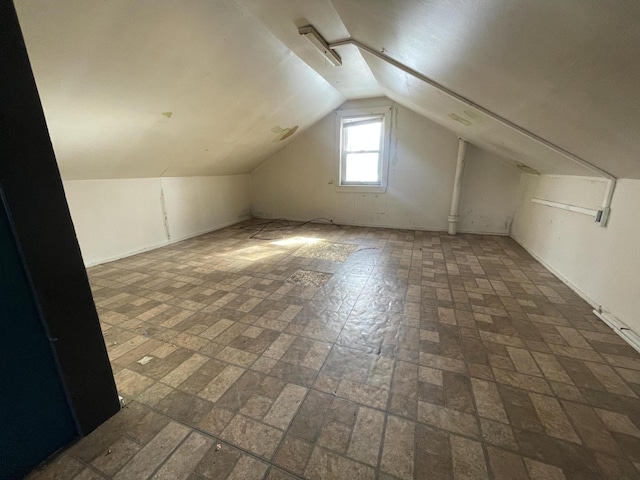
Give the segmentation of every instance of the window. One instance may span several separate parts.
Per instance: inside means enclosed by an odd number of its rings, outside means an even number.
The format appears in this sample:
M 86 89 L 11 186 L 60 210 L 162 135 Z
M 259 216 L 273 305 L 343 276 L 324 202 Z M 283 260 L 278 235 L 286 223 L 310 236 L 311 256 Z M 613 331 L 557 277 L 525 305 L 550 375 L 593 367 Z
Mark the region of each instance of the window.
M 339 140 L 339 177 L 338 190 L 366 192 L 382 192 L 386 191 L 386 185 L 389 145 L 390 117 L 390 107 L 383 107 L 374 109 L 342 110 L 337 112 L 337 136 Z

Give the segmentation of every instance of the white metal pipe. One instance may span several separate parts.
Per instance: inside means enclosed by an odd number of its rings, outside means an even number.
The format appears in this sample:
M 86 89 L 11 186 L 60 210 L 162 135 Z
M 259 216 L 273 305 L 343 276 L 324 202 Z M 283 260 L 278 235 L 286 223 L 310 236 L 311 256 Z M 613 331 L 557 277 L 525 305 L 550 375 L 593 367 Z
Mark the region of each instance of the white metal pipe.
M 536 198 L 532 198 L 531 201 L 535 203 L 566 210 L 590 216 L 597 217 L 599 210 L 591 209 L 586 208 L 564 203 L 557 202 Z
M 615 179 L 610 179 L 606 188 L 605 195 L 602 205 L 603 209 L 604 208 L 610 207 L 610 206 L 615 188 L 616 184 L 616 179 L 614 178 Z
M 456 93 L 417 71 L 378 51 L 356 40 L 350 38 L 334 42 L 328 43 L 328 47 L 333 48 L 345 45 L 353 45 L 362 50 L 381 59 L 390 64 L 424 82 L 450 97 L 480 111 L 495 120 L 508 127 L 558 153 L 570 160 L 590 170 L 595 174 L 610 180 L 603 201 L 601 211 L 597 217 L 596 223 L 602 226 L 606 226 L 610 211 L 610 207 L 616 182 L 616 178 L 611 174 L 564 149 L 521 127 L 516 124 Z
M 308 25 L 299 28 L 298 30 L 299 34 L 304 36 L 324 57 L 334 67 L 342 65 L 342 61 L 340 56 L 335 51 L 330 48 L 325 40 L 313 26 Z
M 565 203 L 552 201 L 538 198 L 532 198 L 531 201 L 535 203 L 566 210 L 594 217 L 595 219 L 595 223 L 604 228 L 607 224 L 609 216 L 611 210 L 610 207 L 616 183 L 616 179 L 604 179 L 607 183 L 601 208 L 597 210 L 573 205 Z
M 390 57 L 354 39 L 349 38 L 327 44 L 329 48 L 333 48 L 346 45 L 353 45 L 379 58 L 401 70 L 430 85 L 446 95 L 482 112 L 493 119 L 539 143 L 590 170 L 599 176 L 611 179 L 615 179 L 615 177 L 609 173 L 564 149 L 523 128 L 499 115 L 475 103 L 463 96 L 447 88 L 430 78 Z
M 637 351 L 640 352 L 640 338 L 637 334 L 618 319 L 599 310 L 594 309 L 593 313 L 610 327 L 624 340 Z
M 461 187 L 467 148 L 467 142 L 461 138 L 459 138 L 458 151 L 454 184 L 450 214 L 448 218 L 449 225 L 448 232 L 451 235 L 455 235 L 457 230 L 457 225 L 459 218 L 459 205 L 461 193 Z
M 347 45 L 353 45 L 420 80 L 448 96 L 483 113 L 491 118 L 559 154 L 591 171 L 596 175 L 608 179 L 609 183 L 602 204 L 601 210 L 596 217 L 596 223 L 605 227 L 608 220 L 613 193 L 616 183 L 616 177 L 604 170 L 592 164 L 578 156 L 558 146 L 493 112 L 473 102 L 467 98 L 449 89 L 432 79 L 379 51 L 352 38 L 348 38 L 326 44 L 329 49 Z
M 612 200 L 616 184 L 616 178 L 610 178 L 606 188 L 601 211 L 596 218 L 596 222 L 602 227 L 606 227 L 611 209 L 610 207 Z

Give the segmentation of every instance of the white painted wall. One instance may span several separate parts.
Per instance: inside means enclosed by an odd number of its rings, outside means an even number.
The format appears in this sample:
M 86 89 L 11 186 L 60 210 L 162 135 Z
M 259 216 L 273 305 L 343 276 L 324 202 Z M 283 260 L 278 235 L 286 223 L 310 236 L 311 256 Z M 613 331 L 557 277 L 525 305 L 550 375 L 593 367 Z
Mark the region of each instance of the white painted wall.
M 299 126 L 301 132 L 346 100 L 383 94 L 456 132 L 487 151 L 525 163 L 541 172 L 577 175 L 591 174 L 558 152 L 487 115 L 478 105 L 620 178 L 640 178 L 640 142 L 639 87 L 640 1 L 420 0 L 227 0 L 182 2 L 174 0 L 137 1 L 123 0 L 14 0 L 62 175 L 68 179 L 85 179 L 238 174 L 249 172 L 296 136 L 277 144 L 271 128 Z M 305 23 L 312 23 L 329 42 L 350 37 L 389 56 L 472 101 L 473 105 L 458 100 L 351 45 L 336 47 L 344 66 L 334 69 L 296 30 Z
M 520 172 L 515 163 L 505 160 L 472 145 L 468 149 L 463 177 L 461 201 L 460 200 L 458 231 L 463 232 L 495 233 L 509 235 L 517 201 Z M 455 169 L 455 158 L 451 158 L 451 168 Z
M 226 226 L 247 218 L 250 212 L 249 175 L 233 176 L 158 178 L 95 180 L 73 180 L 63 182 L 70 210 L 85 263 L 89 266 L 123 257 Z M 165 226 L 161 201 L 163 191 L 170 237 Z
M 519 204 L 512 231 L 513 238 L 591 303 L 601 307 L 615 316 L 636 332 L 640 334 L 640 220 L 640 181 L 627 179 L 618 180 L 611 207 L 612 211 L 608 226 L 604 228 L 594 225 L 592 217 L 532 203 L 530 198 L 548 193 L 548 179 L 537 175 L 523 174 Z M 569 177 L 564 180 L 564 198 L 587 199 L 594 190 L 600 188 L 599 183 L 593 184 L 587 179 L 579 180 Z
M 67 199 L 85 264 L 91 265 L 161 245 L 167 242 L 163 221 L 160 200 L 161 178 L 156 178 L 142 179 L 63 181 Z
M 250 212 L 249 174 L 232 176 L 216 177 L 187 177 L 163 178 L 162 181 L 171 240 L 179 240 L 203 233 L 235 223 L 248 217 Z
M 16 7 L 62 177 L 74 180 L 198 176 L 217 176 L 247 173 L 289 141 L 274 142 L 273 127 L 289 128 L 298 125 L 302 131 L 342 103 L 345 97 L 233 0 L 194 1 L 186 9 L 181 1 L 163 0 L 145 2 L 86 0 L 41 0 L 37 5 L 27 0 L 16 0 Z M 297 34 L 295 25 L 286 25 Z
M 335 188 L 338 170 L 334 123 L 335 114 L 331 113 L 253 171 L 251 175 L 252 214 L 259 217 L 304 220 L 320 217 L 332 218 L 336 223 L 386 227 L 434 230 L 446 230 L 454 179 L 458 141 L 455 135 L 423 117 L 395 103 L 396 113 L 393 117 L 388 189 L 383 194 L 337 192 Z M 520 172 L 515 165 L 472 146 L 468 152 L 462 192 L 459 231 L 485 233 L 508 234 L 516 204 Z M 341 108 L 358 108 L 391 104 L 390 99 L 380 98 L 345 103 Z

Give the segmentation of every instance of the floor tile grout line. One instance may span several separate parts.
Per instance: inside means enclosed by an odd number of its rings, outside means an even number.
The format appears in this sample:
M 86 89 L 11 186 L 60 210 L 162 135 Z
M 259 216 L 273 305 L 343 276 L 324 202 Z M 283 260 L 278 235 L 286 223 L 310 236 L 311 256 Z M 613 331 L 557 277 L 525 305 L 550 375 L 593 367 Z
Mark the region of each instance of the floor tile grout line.
M 559 405 L 562 413 L 564 414 L 571 427 L 572 427 L 576 435 L 581 442 L 580 446 L 586 448 L 587 444 L 584 439 L 584 434 L 581 434 L 580 429 L 576 427 L 576 423 L 568 413 L 565 404 L 568 400 L 557 397 L 553 397 Z M 599 462 L 596 462 L 596 465 L 600 474 L 603 475 L 602 478 L 607 478 Z M 588 407 L 594 410 L 594 414 L 597 416 L 595 412 L 595 407 L 587 404 Z M 628 454 L 624 456 L 630 461 L 633 461 Z M 546 426 L 545 429 L 546 432 Z
M 149 409 L 178 423 L 190 429 L 206 436 L 214 440 L 218 440 L 228 444 L 237 449 L 263 462 L 265 462 L 271 465 L 291 473 L 288 469 L 279 466 L 273 463 L 272 459 L 266 459 L 265 457 L 261 457 L 233 443 L 205 431 L 196 426 L 191 426 L 183 421 L 169 415 L 165 413 L 159 411 L 145 404 L 139 403 L 144 407 Z M 415 421 L 407 417 L 400 416 L 402 415 L 390 414 L 413 422 L 422 424 L 434 429 L 435 430 L 440 431 L 448 435 L 455 435 L 459 436 L 475 441 L 480 441 L 483 445 L 492 446 L 494 445 L 487 443 L 480 437 L 474 437 L 444 429 L 427 423 Z M 80 459 L 79 460 L 86 465 L 90 465 Z M 518 450 L 513 450 L 517 453 L 518 453 Z M 298 437 L 294 435 L 294 438 L 298 438 Z M 384 435 L 382 438 L 384 439 Z
M 277 469 L 285 472 L 296 480 L 306 480 L 304 476 L 299 475 L 286 468 L 277 465 L 272 463 L 270 463 L 269 468 L 265 474 L 264 479 L 268 479 L 270 475 L 272 470 Z
M 488 449 L 491 444 L 484 439 L 484 433 L 481 420 L 483 418 L 480 414 L 477 403 L 476 395 L 471 382 L 472 377 L 469 371 L 469 366 L 467 361 L 465 359 L 465 363 L 467 367 L 468 377 L 470 381 L 469 388 L 473 404 L 475 414 L 474 417 L 479 434 L 478 436 L 487 469 L 488 479 L 494 479 L 493 469 L 491 463 Z M 495 382 L 497 388 L 498 382 Z
M 140 450 L 136 453 L 116 470 L 111 474 L 106 474 L 92 464 L 99 456 L 91 462 L 87 462 L 83 459 L 72 454 L 69 455 L 94 471 L 100 474 L 100 476 L 111 479 L 116 477 L 129 463 L 133 461 L 143 448 L 147 446 L 164 428 L 157 432 L 151 440 L 144 445 L 141 445 L 137 442 L 129 437 L 125 434 L 122 436 L 128 438 L 140 446 Z M 183 423 L 178 421 L 183 426 L 190 430 L 180 442 L 169 452 L 158 466 L 152 472 L 147 478 L 151 478 L 167 461 L 177 450 L 191 435 L 194 429 Z M 149 407 L 139 402 L 136 402 L 148 409 Z M 87 437 L 83 437 L 77 441 L 80 442 Z M 165 415 L 172 420 L 176 421 L 177 420 Z
M 161 469 L 178 450 L 186 441 L 189 438 L 194 434 L 193 429 L 189 428 L 188 426 L 184 425 L 186 427 L 190 430 L 185 436 L 171 451 L 162 461 L 152 473 L 148 477 L 149 479 L 153 478 L 155 474 L 159 472 Z M 131 462 L 136 456 L 135 454 L 127 463 Z M 120 471 L 125 468 L 126 464 L 120 469 Z
M 361 402 L 354 402 L 369 408 L 370 408 L 381 411 L 386 413 L 386 411 L 377 407 L 360 403 Z M 510 388 L 514 388 L 528 395 L 530 391 L 525 389 L 523 389 L 516 387 L 512 387 Z M 317 391 L 321 393 L 326 393 L 324 394 L 328 393 L 317 389 L 312 385 L 309 387 L 304 387 L 310 390 L 312 389 Z M 422 366 L 421 364 L 412 362 L 411 361 L 407 361 L 407 363 L 411 363 L 418 366 L 418 367 Z M 403 417 L 402 415 L 396 415 L 402 418 L 405 418 L 413 421 L 413 420 L 407 417 Z M 589 405 L 591 404 L 587 403 L 576 402 L 584 405 L 591 406 Z M 268 373 L 264 375 L 266 375 L 275 378 L 280 378 L 278 377 L 274 377 Z M 344 397 L 339 397 L 337 394 L 332 395 L 338 398 L 344 398 Z M 174 390 L 179 390 L 178 388 L 174 388 L 170 386 L 168 386 Z M 232 365 L 234 365 L 227 362 L 221 361 L 224 363 L 228 363 L 226 364 Z M 343 345 L 338 345 L 342 347 L 350 348 Z M 502 384 L 503 383 L 497 382 L 494 383 Z M 437 370 L 445 371 L 447 370 L 444 370 L 439 369 Z M 448 431 L 444 429 L 443 429 L 443 431 Z M 328 357 L 330 355 L 327 355 L 327 359 Z M 316 379 L 317 377 L 319 375 L 316 375 Z M 146 404 L 142 403 L 144 404 L 142 405 L 148 405 Z M 367 353 L 365 352 L 360 352 L 363 353 Z M 394 363 L 394 367 L 395 369 L 395 365 Z M 249 368 L 246 369 L 249 370 Z M 325 361 L 326 363 L 326 358 Z M 556 398 L 558 397 L 553 397 Z M 345 398 L 346 401 L 347 399 Z
M 533 275 L 529 275 L 528 280 L 533 285 L 550 285 L 552 288 L 557 287 L 558 282 L 556 280 L 554 283 L 554 277 L 550 275 L 547 275 L 542 278 L 539 277 L 540 273 L 540 269 L 532 268 Z M 507 268 L 517 268 L 525 272 L 525 273 L 529 272 L 529 269 L 525 269 L 522 265 L 511 265 L 507 262 L 503 261 L 502 266 L 498 266 L 503 270 L 488 270 L 482 275 L 476 275 L 476 277 L 480 276 L 479 277 L 491 279 L 503 280 L 504 275 L 501 275 L 500 272 Z M 564 316 L 566 311 L 569 309 L 579 308 L 566 302 L 560 303 L 555 302 L 554 299 L 547 296 L 540 296 L 540 300 L 546 302 L 546 304 L 550 306 L 555 305 L 555 307 L 561 311 Z M 453 261 L 453 263 L 457 263 L 456 259 L 452 260 L 447 257 L 458 253 L 456 250 L 455 245 L 452 252 L 451 251 L 450 244 L 448 250 L 444 248 L 445 254 L 442 261 L 444 262 Z M 370 278 L 374 276 L 374 274 L 376 278 L 381 278 L 385 275 L 384 270 L 379 270 L 374 268 L 367 277 Z M 389 396 L 387 399 L 387 408 L 385 412 L 385 430 L 386 428 L 386 415 L 389 415 L 388 408 L 389 410 L 389 403 L 392 391 L 391 386 L 389 389 Z M 395 373 L 395 369 L 397 365 L 397 354 L 392 357 L 394 360 L 394 366 L 392 374 L 391 381 L 393 381 L 393 377 Z M 317 379 L 320 372 L 326 363 L 329 354 L 328 354 L 319 370 L 315 377 Z M 331 342 L 331 347 L 330 351 L 332 353 L 334 346 L 339 345 L 337 339 L 333 342 Z M 523 389 L 518 389 L 518 387 L 511 387 L 523 392 L 528 395 L 530 391 Z M 560 401 L 562 397 L 557 396 L 554 391 L 552 397 Z M 591 402 L 586 401 L 588 400 L 583 400 L 589 408 L 596 408 L 591 406 Z M 396 264 L 388 264 L 393 265 L 397 268 L 405 268 L 400 264 L 394 263 Z M 419 359 L 417 362 L 412 362 L 410 361 L 408 362 L 418 366 L 421 366 Z M 315 389 L 312 385 L 307 391 L 305 395 L 305 399 L 311 389 Z M 514 318 L 511 314 L 509 310 L 508 317 L 512 322 Z M 340 330 L 338 337 L 342 332 L 346 324 L 346 320 L 345 322 Z M 474 405 L 477 413 L 477 405 L 475 405 L 475 394 L 472 393 L 474 401 Z M 601 361 L 605 364 L 613 367 L 614 366 L 607 361 Z M 453 290 L 453 286 L 449 281 L 449 291 Z M 528 262 L 527 266 L 530 264 L 535 267 L 535 262 Z M 581 315 L 583 312 L 576 311 L 575 315 Z M 385 444 L 384 443 L 384 433 L 381 441 L 381 445 Z M 489 459 L 486 459 L 487 463 L 487 467 L 490 468 Z M 237 275 L 243 275 L 243 271 L 238 271 Z M 485 443 L 481 435 L 480 439 L 484 446 Z M 358 298 L 360 298 L 362 294 L 362 290 L 361 288 Z M 525 294 L 521 294 L 519 298 L 525 298 Z M 476 417 L 476 424 L 478 421 L 479 415 L 475 415 Z M 526 341 L 527 345 L 525 348 L 530 351 L 531 351 Z M 482 255 L 482 252 L 474 252 L 478 255 Z M 303 335 L 295 335 L 304 338 L 308 338 Z M 468 370 L 468 363 L 465 359 L 465 363 Z M 446 430 L 442 430 L 450 434 L 454 434 Z M 501 383 L 494 380 L 496 384 L 500 385 Z M 506 254 L 510 258 L 514 258 L 513 256 Z M 456 306 L 452 304 L 451 308 L 456 308 Z M 573 327 L 573 320 L 569 319 Z M 397 249 L 398 247 L 396 244 L 393 248 Z M 289 427 L 285 431 L 286 434 L 289 430 Z M 517 299 L 518 295 L 517 295 L 512 296 Z M 578 317 L 575 321 L 581 321 Z M 495 297 L 496 293 L 494 290 L 493 294 Z M 460 331 L 460 327 L 458 324 L 458 331 Z M 594 331 L 600 331 L 602 330 L 594 329 Z M 358 402 L 354 402 L 360 405 L 363 405 Z M 596 350 L 592 345 L 592 350 Z M 446 277 L 450 280 L 451 276 Z M 560 290 L 561 294 L 564 291 Z M 352 306 L 350 313 L 353 309 Z M 524 337 L 523 340 L 527 340 Z M 354 350 L 360 352 L 360 350 Z M 624 384 L 627 384 L 626 380 Z M 486 456 L 486 450 L 485 452 L 485 458 Z M 400 278 L 405 278 L 403 277 L 397 277 Z M 571 357 L 565 357 L 568 358 L 573 358 Z M 537 302 L 537 299 L 534 300 Z M 366 406 L 370 408 L 372 407 Z M 348 315 L 347 320 L 348 322 Z M 345 346 L 349 347 L 348 345 Z
M 351 402 L 363 407 L 368 408 L 380 412 L 384 414 L 393 416 L 416 423 L 419 423 L 439 431 L 460 436 L 472 440 L 478 441 L 480 436 L 475 437 L 467 434 L 455 432 L 451 430 L 448 430 L 438 426 L 423 422 L 417 420 L 403 415 L 390 412 L 380 408 L 350 400 L 346 398 L 330 394 L 314 388 L 309 389 L 325 395 L 329 395 L 333 397 Z M 466 413 L 454 409 L 450 409 L 457 412 Z M 296 438 L 302 438 L 295 435 L 293 436 Z
M 335 341 L 331 343 L 331 347 L 322 365 L 318 370 L 313 382 L 312 382 L 305 395 L 305 401 L 312 390 L 325 394 L 327 394 L 326 392 L 322 392 L 312 387 L 316 382 L 321 372 L 332 352 L 347 322 L 349 317 L 362 293 L 363 286 L 361 287 L 360 292 L 354 304 L 345 315 L 346 319 L 342 327 L 336 336 Z M 289 433 L 289 429 L 295 420 L 300 414 L 304 400 L 302 401 L 294 417 L 289 424 L 282 437 L 272 457 L 274 459 Z M 310 457 L 305 463 L 305 469 L 307 467 Z M 337 389 L 333 396 L 335 398 L 341 398 L 336 395 Z M 314 444 L 314 451 L 316 446 Z M 350 434 L 351 437 L 352 432 Z M 324 420 L 323 425 L 324 427 Z
M 288 333 L 288 335 L 311 340 L 325 343 L 330 344 L 335 344 L 339 346 L 350 348 L 354 350 L 360 351 L 364 353 L 368 353 L 366 351 L 351 347 L 347 345 L 339 344 L 335 342 L 329 342 L 325 340 L 319 340 L 315 337 L 311 337 L 300 334 L 294 333 Z M 209 358 L 215 358 L 217 357 L 212 357 L 197 350 L 193 350 L 187 347 L 182 347 L 178 346 L 178 348 L 184 348 L 198 354 L 203 355 Z M 117 325 L 108 324 L 112 327 L 116 327 L 122 330 L 130 332 L 135 334 L 136 330 L 132 330 L 125 327 L 121 327 Z M 118 360 L 121 356 L 125 356 L 135 349 L 143 345 L 142 344 L 124 353 L 120 356 L 113 359 L 112 361 Z M 567 358 L 573 360 L 583 361 L 585 360 L 576 359 L 573 357 L 569 357 L 552 353 L 555 356 L 559 356 L 563 358 Z M 592 362 L 604 365 L 611 366 L 610 364 L 597 362 Z M 152 337 L 148 337 L 148 340 L 156 340 L 156 339 Z M 418 362 L 413 362 L 410 360 L 406 360 L 407 362 L 412 363 L 420 363 Z M 163 342 L 168 343 L 165 341 L 161 340 L 157 340 Z M 242 365 L 238 365 L 245 368 L 247 368 Z M 627 382 L 623 379 L 624 383 L 629 383 Z M 244 322 L 237 322 L 242 324 Z M 565 383 L 564 381 L 559 383 Z M 253 325 L 251 324 L 245 324 L 248 325 Z M 539 377 L 542 378 L 547 378 L 545 377 Z M 166 330 L 171 330 L 170 328 Z M 284 333 L 283 331 L 279 333 Z M 502 345 L 501 343 L 497 345 Z M 544 351 L 540 353 L 545 353 Z M 527 375 L 526 373 L 522 375 Z M 567 385 L 572 385 L 571 383 Z
M 270 459 L 269 460 L 272 465 L 275 465 L 274 460 L 289 434 L 289 430 L 299 415 L 303 405 L 312 389 L 313 388 L 309 387 L 306 393 L 294 415 L 284 431 L 282 436 L 277 445 Z M 286 468 L 278 466 L 277 467 L 287 471 L 291 471 Z M 306 469 L 306 462 L 305 466 Z M 309 458 L 307 462 L 308 463 Z
M 274 457 L 275 455 L 282 444 L 283 443 L 286 436 L 286 433 L 288 433 L 288 427 L 285 431 L 285 433 L 279 443 L 278 447 L 274 453 Z M 305 399 L 311 389 L 310 387 L 305 395 Z M 316 380 L 320 373 L 321 367 L 318 371 L 318 373 L 315 378 L 316 378 Z M 347 315 L 347 318 L 350 314 L 352 310 L 353 312 L 353 306 Z M 335 341 L 333 344 L 332 342 L 332 350 L 334 345 L 336 345 Z M 296 413 L 296 417 L 299 413 L 299 409 L 298 412 Z M 361 292 L 358 297 L 358 299 L 362 292 L 362 290 L 361 289 Z M 327 359 L 330 354 L 331 353 L 329 353 L 327 356 Z M 346 326 L 346 321 L 344 325 L 343 324 L 343 329 L 345 324 Z M 369 275 L 368 279 L 370 277 Z M 331 352 L 333 350 L 329 351 Z M 291 425 L 291 424 L 292 423 L 288 424 Z M 357 304 L 357 299 L 356 302 Z M 338 336 L 339 338 L 339 333 Z M 326 363 L 326 358 L 325 361 Z M 324 367 L 324 362 L 323 365 Z M 339 396 L 338 398 L 340 398 Z M 315 383 L 315 380 L 314 381 Z M 293 423 L 293 420 L 292 421 Z
M 39 480 L 43 472 L 49 467 L 54 464 L 65 455 L 67 455 L 67 451 L 75 445 L 83 440 L 84 437 L 80 437 L 72 444 L 62 449 L 53 457 L 48 458 L 45 462 L 37 467 L 34 471 L 27 475 L 26 479 L 33 480 Z M 105 473 L 96 468 L 91 462 L 87 462 L 83 459 L 76 456 L 71 453 L 68 453 L 69 456 L 85 467 L 97 473 L 102 477 L 110 479 L 113 477 Z M 31 475 L 38 471 L 36 477 L 32 479 L 31 476 Z M 75 478 L 83 472 L 79 472 L 72 478 Z
M 376 468 L 376 478 L 379 478 L 382 471 L 382 462 L 385 444 L 386 444 L 386 432 L 388 420 L 390 413 L 390 408 L 393 395 L 392 389 L 395 373 L 397 366 L 397 355 L 394 351 L 394 360 L 390 380 L 388 396 L 384 414 L 383 428 L 381 433 L 380 444 L 378 451 L 378 458 Z M 415 450 L 414 453 L 414 457 L 413 461 L 415 467 Z
M 183 426 L 194 432 L 198 433 L 213 440 L 217 443 L 224 443 L 254 458 L 262 463 L 272 465 L 270 459 L 268 459 L 250 451 L 234 443 L 206 431 L 195 425 L 193 426 L 167 413 L 158 410 L 153 407 L 135 400 L 131 400 L 146 408 Z M 192 434 L 190 433 L 185 438 L 185 439 Z M 215 446 L 210 447 L 215 449 Z
M 469 362 L 464 358 L 464 354 L 462 354 L 465 367 L 465 377 L 469 379 L 469 391 L 471 395 L 474 413 L 473 416 L 478 433 L 478 441 L 480 444 L 485 463 L 487 475 L 490 480 L 494 478 L 488 451 L 488 444 L 484 441 L 484 437 L 481 424 L 481 419 L 474 390 L 471 383 L 471 379 L 472 377 L 469 368 Z M 459 339 L 460 338 L 464 337 L 457 319 L 456 317 L 456 327 Z M 446 399 L 446 385 L 443 384 L 444 395 Z M 449 289 L 451 292 L 451 285 L 449 281 Z M 450 276 L 447 272 L 448 281 Z M 454 316 L 455 314 L 455 308 L 454 310 Z

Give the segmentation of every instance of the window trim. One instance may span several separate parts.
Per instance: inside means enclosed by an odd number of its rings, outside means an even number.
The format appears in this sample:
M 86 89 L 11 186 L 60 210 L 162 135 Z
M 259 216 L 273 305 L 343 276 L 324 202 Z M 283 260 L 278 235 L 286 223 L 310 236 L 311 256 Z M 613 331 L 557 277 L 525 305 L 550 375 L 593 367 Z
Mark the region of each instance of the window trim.
M 386 192 L 387 186 L 391 138 L 391 132 L 392 106 L 340 110 L 336 111 L 335 132 L 337 160 L 337 175 L 336 190 L 340 192 L 381 193 Z M 380 183 L 343 183 L 343 177 L 346 166 L 343 160 L 347 157 L 343 154 L 343 143 L 344 137 L 342 125 L 345 118 L 373 116 L 379 116 L 382 115 L 382 131 L 381 138 L 382 148 L 379 150 L 380 154 L 379 160 L 380 178 Z

